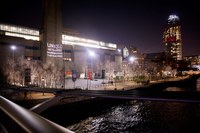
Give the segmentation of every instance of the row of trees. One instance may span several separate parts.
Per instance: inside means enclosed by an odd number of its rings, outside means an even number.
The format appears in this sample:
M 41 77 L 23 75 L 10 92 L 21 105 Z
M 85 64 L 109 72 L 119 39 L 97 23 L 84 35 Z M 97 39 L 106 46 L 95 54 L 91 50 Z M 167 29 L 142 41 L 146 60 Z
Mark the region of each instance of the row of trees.
M 30 60 L 32 61 L 26 60 L 22 57 L 21 57 L 14 60 L 10 58 L 8 58 L 7 62 L 1 70 L 0 73 L 2 79 L 1 82 L 6 82 L 9 84 L 21 85 L 25 85 L 25 75 L 24 71 L 27 67 L 31 69 L 31 80 L 30 85 L 34 85 L 42 87 L 50 87 L 59 88 L 63 86 L 64 80 L 64 72 L 66 71 L 73 70 L 75 69 L 79 74 L 81 73 L 85 73 L 85 72 L 87 68 L 87 61 L 84 65 L 84 63 L 77 62 L 76 64 L 72 62 L 62 62 L 65 64 L 60 66 L 56 63 L 56 61 L 52 59 L 45 63 L 38 61 Z M 102 76 L 102 70 L 105 70 L 105 76 L 107 80 L 133 80 L 139 77 L 146 80 L 154 77 L 158 78 L 159 77 L 163 77 L 163 72 L 174 72 L 171 67 L 158 66 L 158 63 L 148 63 L 145 67 L 145 63 L 143 61 L 142 63 L 137 61 L 132 63 L 126 62 L 121 63 L 117 63 L 113 61 L 106 60 L 102 63 L 101 61 L 95 61 L 94 60 L 92 64 L 93 72 L 95 72 L 97 76 L 98 74 L 97 78 L 101 78 Z
M 31 80 L 30 85 L 34 85 L 44 87 L 61 87 L 63 84 L 63 68 L 61 67 L 57 67 L 55 63 L 56 62 L 50 61 L 46 63 L 42 63 L 41 61 L 33 61 L 26 60 L 22 57 L 20 57 L 15 60 L 11 59 L 8 58 L 7 61 L 2 68 L 2 75 L 4 75 L 3 79 L 5 79 L 5 82 L 9 84 L 20 85 L 22 86 L 26 84 L 24 78 L 25 80 L 25 69 L 27 68 L 31 69 Z

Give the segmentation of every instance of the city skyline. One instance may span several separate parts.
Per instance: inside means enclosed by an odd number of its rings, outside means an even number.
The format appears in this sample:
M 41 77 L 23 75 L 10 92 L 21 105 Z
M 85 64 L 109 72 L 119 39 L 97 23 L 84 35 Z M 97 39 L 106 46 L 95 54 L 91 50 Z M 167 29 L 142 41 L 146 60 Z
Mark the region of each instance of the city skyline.
M 170 14 L 177 14 L 180 18 L 181 24 L 181 28 L 183 43 L 183 56 L 199 54 L 200 50 L 199 42 L 200 42 L 198 37 L 200 30 L 200 26 L 198 25 L 200 22 L 199 17 L 199 13 L 197 5 L 195 2 L 171 1 L 172 0 L 159 2 L 154 1 L 148 2 L 143 1 L 137 2 L 133 1 L 88 1 L 80 1 L 76 0 L 74 1 L 63 1 L 62 5 L 63 7 L 63 26 L 66 28 L 72 29 L 80 32 L 81 36 L 86 38 L 119 44 L 129 45 L 137 47 L 142 53 L 160 52 L 164 52 L 164 45 L 162 42 L 162 37 L 165 25 L 167 24 L 167 20 Z M 7 0 L 9 1 L 5 1 L 5 6 L 6 10 L 1 9 L 1 22 L 6 23 L 14 24 L 40 29 L 42 24 L 42 1 L 40 0 L 31 1 L 31 0 L 23 2 L 17 1 L 18 2 Z M 14 3 L 11 5 L 10 3 Z

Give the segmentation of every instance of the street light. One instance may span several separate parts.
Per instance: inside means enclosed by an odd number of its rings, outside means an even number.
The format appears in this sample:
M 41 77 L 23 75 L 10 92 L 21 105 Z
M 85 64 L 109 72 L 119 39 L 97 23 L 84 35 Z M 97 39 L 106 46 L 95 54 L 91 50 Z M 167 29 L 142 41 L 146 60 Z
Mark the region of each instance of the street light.
M 87 74 L 88 72 L 87 79 L 87 90 L 88 88 L 88 77 L 89 75 L 91 79 L 92 73 L 92 63 L 91 58 L 94 58 L 95 56 L 95 52 L 90 50 L 89 50 L 87 54 Z
M 66 60 L 65 55 L 65 51 L 63 49 L 63 71 L 64 73 L 63 80 L 64 78 L 63 83 L 62 89 L 65 89 L 65 80 L 66 76 L 65 69 L 65 62 Z
M 12 69 L 13 73 L 13 81 L 15 85 L 15 81 L 14 70 L 14 62 L 15 64 L 14 57 L 15 59 L 14 54 L 15 49 L 16 51 L 16 46 L 12 45 L 11 48 L 13 52 L 13 62 L 12 67 L 13 71 Z
M 129 59 L 129 60 L 132 64 L 136 59 L 135 57 L 131 56 Z
M 130 70 L 132 70 L 132 77 L 134 80 L 134 75 L 133 64 L 136 63 L 137 57 L 131 56 L 129 58 L 130 66 L 131 66 Z
M 89 56 L 91 57 L 95 57 L 95 55 L 94 51 L 89 51 Z
M 121 49 L 117 49 L 118 52 L 121 53 Z
M 13 62 L 14 60 L 14 51 L 16 50 L 16 46 L 12 45 L 14 46 L 11 46 L 11 48 L 13 52 Z

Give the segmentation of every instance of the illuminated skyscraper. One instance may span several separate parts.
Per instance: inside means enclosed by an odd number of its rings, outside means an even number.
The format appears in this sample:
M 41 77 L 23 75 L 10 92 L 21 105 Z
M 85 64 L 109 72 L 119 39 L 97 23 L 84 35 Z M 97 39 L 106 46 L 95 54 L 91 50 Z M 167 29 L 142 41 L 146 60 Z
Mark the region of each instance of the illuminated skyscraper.
M 180 20 L 178 16 L 174 15 L 170 15 L 168 19 L 168 22 L 165 28 L 163 36 L 163 42 L 165 45 L 165 52 L 168 57 L 173 59 L 176 60 L 182 60 L 182 44 L 181 33 L 181 29 Z

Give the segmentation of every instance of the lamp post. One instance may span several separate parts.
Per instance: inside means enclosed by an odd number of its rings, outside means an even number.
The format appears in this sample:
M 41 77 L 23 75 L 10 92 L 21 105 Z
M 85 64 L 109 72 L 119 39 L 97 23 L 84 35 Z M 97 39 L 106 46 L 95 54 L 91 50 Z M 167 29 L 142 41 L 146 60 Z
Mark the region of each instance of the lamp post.
M 13 58 L 12 70 L 13 72 L 13 81 L 15 85 L 15 81 L 14 70 L 14 63 L 15 63 L 14 59 L 15 61 L 14 52 L 16 50 L 16 46 L 12 45 L 14 46 L 11 46 L 11 48 L 13 53 L 12 57 L 13 55 L 12 59 Z
M 89 79 L 93 78 L 91 77 L 93 72 L 92 71 L 92 62 L 91 58 L 95 57 L 95 55 L 94 51 L 88 51 L 87 56 L 87 74 L 88 72 L 87 77 L 87 90 L 88 88 L 88 78 L 91 78 Z M 90 77 L 88 77 L 88 76 L 89 76 Z
M 117 77 L 115 72 L 115 90 L 117 90 L 116 81 L 116 79 Z
M 64 71 L 63 76 L 64 82 L 63 80 L 63 85 L 62 89 L 65 89 L 65 75 L 66 77 L 65 70 L 65 62 L 64 49 L 63 52 L 63 73 Z
M 129 59 L 129 60 L 131 63 L 131 64 L 137 59 L 135 57 L 131 56 Z
M 129 59 L 131 65 L 132 75 L 132 80 L 134 77 L 133 68 L 133 64 L 136 60 L 137 58 L 133 56 L 130 56 Z

